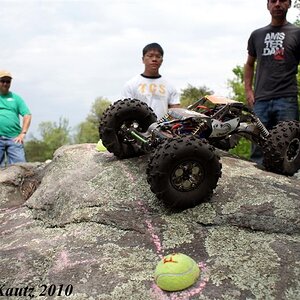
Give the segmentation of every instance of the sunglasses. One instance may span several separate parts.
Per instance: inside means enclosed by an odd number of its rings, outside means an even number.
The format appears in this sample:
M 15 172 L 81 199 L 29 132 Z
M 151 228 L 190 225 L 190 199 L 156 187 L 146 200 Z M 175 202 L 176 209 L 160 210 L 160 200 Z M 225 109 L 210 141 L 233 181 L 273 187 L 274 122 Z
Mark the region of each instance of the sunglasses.
M 0 80 L 1 83 L 5 83 L 10 84 L 11 82 L 11 80 L 7 80 L 1 79 Z

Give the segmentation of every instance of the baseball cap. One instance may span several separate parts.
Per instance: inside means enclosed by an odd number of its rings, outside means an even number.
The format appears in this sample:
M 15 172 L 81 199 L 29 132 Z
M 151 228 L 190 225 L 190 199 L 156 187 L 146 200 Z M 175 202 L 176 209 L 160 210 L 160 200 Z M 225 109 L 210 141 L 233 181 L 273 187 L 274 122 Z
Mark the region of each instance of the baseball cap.
M 10 72 L 4 70 L 0 70 L 0 78 L 7 77 L 12 78 L 12 76 Z

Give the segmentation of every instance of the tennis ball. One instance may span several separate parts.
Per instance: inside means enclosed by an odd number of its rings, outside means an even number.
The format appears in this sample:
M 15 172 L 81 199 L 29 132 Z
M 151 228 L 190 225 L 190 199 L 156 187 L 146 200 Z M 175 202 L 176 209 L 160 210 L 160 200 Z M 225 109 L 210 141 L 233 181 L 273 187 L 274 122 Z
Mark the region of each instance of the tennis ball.
M 155 281 L 158 286 L 163 290 L 168 291 L 177 291 L 185 289 L 193 285 L 198 279 L 200 274 L 200 270 L 197 264 L 193 259 L 186 255 L 181 253 L 176 253 L 165 256 L 158 264 L 155 270 Z
M 107 150 L 103 144 L 101 139 L 100 139 L 97 144 L 96 146 L 96 150 L 100 152 L 103 152 Z

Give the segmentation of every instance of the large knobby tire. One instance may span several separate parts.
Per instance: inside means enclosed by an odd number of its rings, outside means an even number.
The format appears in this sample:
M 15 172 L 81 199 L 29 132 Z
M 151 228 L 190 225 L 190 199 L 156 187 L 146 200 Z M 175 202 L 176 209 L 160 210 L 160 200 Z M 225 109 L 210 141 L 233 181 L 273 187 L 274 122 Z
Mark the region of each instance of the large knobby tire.
M 263 148 L 264 155 L 264 159 L 263 164 L 266 170 L 281 174 L 288 175 L 292 175 L 298 171 L 300 167 L 300 123 L 297 121 L 285 121 L 281 122 L 272 129 Z
M 150 157 L 147 170 L 147 179 L 153 193 L 155 193 L 158 199 L 163 201 L 167 208 L 174 209 L 184 209 L 193 207 L 205 201 L 209 200 L 214 190 L 221 175 L 221 170 L 222 166 L 219 160 L 219 156 L 214 152 L 214 147 L 208 144 L 207 141 L 199 139 L 189 136 L 163 142 Z
M 145 103 L 136 99 L 125 99 L 123 100 L 118 100 L 106 109 L 101 119 L 99 129 L 99 134 L 103 144 L 109 152 L 112 152 L 116 156 L 120 158 L 125 158 L 136 157 L 145 153 L 137 147 L 134 146 L 134 141 L 127 140 L 122 133 L 121 127 L 124 125 L 130 127 L 134 124 L 136 130 L 142 132 L 146 132 L 149 126 L 158 119 L 152 109 Z

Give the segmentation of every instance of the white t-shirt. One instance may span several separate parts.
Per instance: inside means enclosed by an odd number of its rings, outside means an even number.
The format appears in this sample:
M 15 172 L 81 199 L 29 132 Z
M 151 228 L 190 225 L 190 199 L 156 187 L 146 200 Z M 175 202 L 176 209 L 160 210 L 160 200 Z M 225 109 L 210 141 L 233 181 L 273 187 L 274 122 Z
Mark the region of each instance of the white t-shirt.
M 122 93 L 122 97 L 127 98 L 132 98 L 137 99 L 146 103 L 153 109 L 158 119 L 162 118 L 166 114 L 168 110 L 168 105 L 172 105 L 180 103 L 179 95 L 174 87 L 166 80 L 161 77 L 157 78 L 151 78 L 145 77 L 141 75 L 137 75 L 127 82 L 124 87 Z

